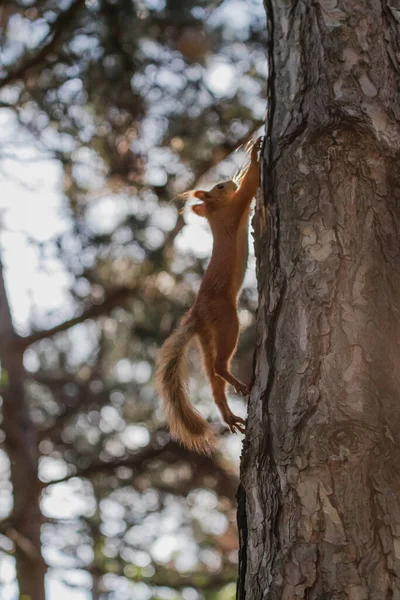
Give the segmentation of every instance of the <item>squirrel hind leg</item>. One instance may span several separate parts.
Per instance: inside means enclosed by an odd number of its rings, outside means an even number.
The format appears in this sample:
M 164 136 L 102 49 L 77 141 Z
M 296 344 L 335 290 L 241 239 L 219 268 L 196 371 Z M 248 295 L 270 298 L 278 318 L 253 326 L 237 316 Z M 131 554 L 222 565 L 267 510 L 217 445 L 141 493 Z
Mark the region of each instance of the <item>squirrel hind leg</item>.
M 234 433 L 239 432 L 244 433 L 245 429 L 245 421 L 240 417 L 233 414 L 229 407 L 226 395 L 226 390 L 227 384 L 225 380 L 216 374 L 214 367 L 215 361 L 215 356 L 213 347 L 209 340 L 205 339 L 205 336 L 200 335 L 199 339 L 204 359 L 206 370 L 212 389 L 214 400 L 219 410 L 224 421 L 228 426 L 231 432 Z
M 226 382 L 217 375 L 215 373 L 210 380 L 212 388 L 214 399 L 224 421 L 227 425 L 232 433 L 238 432 L 243 433 L 245 432 L 245 420 L 233 413 L 229 407 L 226 395 Z
M 216 342 L 215 357 L 213 367 L 215 374 L 222 378 L 234 387 L 236 392 L 241 394 L 246 397 L 249 392 L 247 385 L 238 380 L 229 370 L 230 360 L 236 349 L 239 335 L 239 321 L 235 307 L 228 306 L 221 316 L 218 328 L 215 333 L 216 334 L 215 341 Z

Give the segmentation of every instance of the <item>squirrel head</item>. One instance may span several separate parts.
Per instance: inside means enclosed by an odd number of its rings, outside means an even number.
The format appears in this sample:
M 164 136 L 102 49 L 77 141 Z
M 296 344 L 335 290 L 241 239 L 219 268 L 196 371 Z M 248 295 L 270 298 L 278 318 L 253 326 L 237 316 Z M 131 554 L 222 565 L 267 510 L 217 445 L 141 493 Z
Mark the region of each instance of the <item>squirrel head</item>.
M 202 201 L 192 206 L 192 210 L 199 216 L 205 217 L 209 219 L 211 217 L 222 209 L 227 207 L 234 194 L 237 189 L 237 186 L 234 181 L 227 181 L 215 185 L 210 191 L 197 190 L 192 194 L 195 198 Z

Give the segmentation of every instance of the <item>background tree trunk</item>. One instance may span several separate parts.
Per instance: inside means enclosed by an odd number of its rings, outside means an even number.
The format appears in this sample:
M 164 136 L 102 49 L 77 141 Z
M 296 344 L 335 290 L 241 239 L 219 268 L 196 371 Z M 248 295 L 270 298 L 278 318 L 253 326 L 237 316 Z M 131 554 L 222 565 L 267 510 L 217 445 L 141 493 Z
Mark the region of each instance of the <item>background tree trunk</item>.
M 400 5 L 383 2 L 283 2 L 271 0 L 266 3 L 270 42 L 269 112 L 263 180 L 265 204 L 259 203 L 256 217 L 259 290 L 259 306 L 255 381 L 251 395 L 239 498 L 240 560 L 238 599 L 323 599 L 379 600 L 400 597 L 400 213 L 397 201 L 400 193 L 399 146 Z
M 46 566 L 41 553 L 41 531 L 42 517 L 40 507 L 41 485 L 38 476 L 38 453 L 36 428 L 30 417 L 28 406 L 25 397 L 23 357 L 23 348 L 14 330 L 5 288 L 1 262 L 0 263 L 0 350 L 1 372 L 1 395 L 3 399 L 3 428 L 6 435 L 5 448 L 10 461 L 11 480 L 13 488 L 13 510 L 10 518 L 2 531 L 6 535 L 14 542 L 18 584 L 21 598 L 32 600 L 45 600 L 45 580 Z

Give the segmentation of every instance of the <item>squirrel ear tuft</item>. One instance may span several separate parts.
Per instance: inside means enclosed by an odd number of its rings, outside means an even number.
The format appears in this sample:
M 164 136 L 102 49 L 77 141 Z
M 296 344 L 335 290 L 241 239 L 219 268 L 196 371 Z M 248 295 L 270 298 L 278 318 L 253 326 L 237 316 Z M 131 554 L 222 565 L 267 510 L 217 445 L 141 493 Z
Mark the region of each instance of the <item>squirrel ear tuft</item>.
M 201 202 L 203 203 L 199 203 L 192 206 L 192 209 L 194 213 L 201 217 L 205 217 L 206 215 L 206 208 L 205 203 Z

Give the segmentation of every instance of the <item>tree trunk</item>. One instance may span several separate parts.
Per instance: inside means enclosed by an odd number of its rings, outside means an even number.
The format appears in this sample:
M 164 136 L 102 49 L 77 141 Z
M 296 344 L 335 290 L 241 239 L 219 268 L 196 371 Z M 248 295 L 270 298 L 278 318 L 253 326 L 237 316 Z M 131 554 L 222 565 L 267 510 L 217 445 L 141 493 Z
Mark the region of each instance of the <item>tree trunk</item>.
M 3 278 L 2 267 L 0 262 L 0 349 L 2 394 L 3 402 L 3 428 L 6 435 L 5 448 L 11 464 L 11 480 L 13 488 L 13 509 L 11 517 L 7 522 L 7 526 L 2 532 L 13 540 L 15 548 L 17 578 L 21 597 L 25 600 L 45 600 L 45 577 L 46 567 L 41 554 L 41 543 L 40 538 L 42 519 L 40 508 L 40 494 L 41 488 L 38 476 L 38 455 L 36 429 L 30 418 L 29 411 L 25 398 L 23 356 L 23 349 L 18 346 L 18 338 L 14 331 Z
M 270 48 L 269 107 L 263 174 L 264 203 L 260 202 L 256 213 L 259 296 L 255 382 L 251 394 L 239 500 L 240 559 L 238 599 L 400 600 L 400 208 L 400 126 L 399 82 L 400 64 L 400 3 L 343 1 L 287 2 L 268 0 L 267 9 Z

